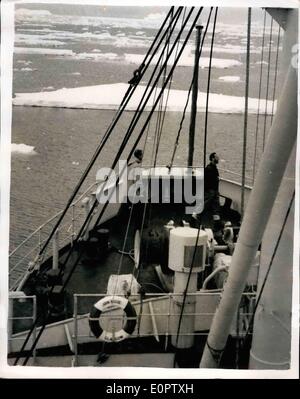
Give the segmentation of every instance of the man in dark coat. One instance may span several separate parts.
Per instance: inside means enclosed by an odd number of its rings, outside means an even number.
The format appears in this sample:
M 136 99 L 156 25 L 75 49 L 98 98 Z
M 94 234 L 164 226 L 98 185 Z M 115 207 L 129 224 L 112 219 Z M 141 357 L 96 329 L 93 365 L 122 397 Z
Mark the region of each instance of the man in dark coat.
M 219 161 L 219 157 L 214 151 L 209 157 L 210 163 L 205 167 L 204 176 L 204 197 L 205 209 L 212 211 L 213 219 L 215 221 L 220 220 L 220 215 L 219 192 L 219 173 L 217 167 Z

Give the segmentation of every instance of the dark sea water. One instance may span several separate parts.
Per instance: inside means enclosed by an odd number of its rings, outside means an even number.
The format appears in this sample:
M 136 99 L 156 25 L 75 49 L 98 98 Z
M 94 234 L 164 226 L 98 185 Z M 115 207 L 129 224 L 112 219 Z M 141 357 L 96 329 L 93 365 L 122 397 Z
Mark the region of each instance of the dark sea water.
M 11 176 L 10 250 L 14 249 L 30 233 L 54 214 L 62 209 L 88 163 L 97 145 L 113 118 L 115 111 L 13 106 L 12 143 L 23 143 L 34 148 L 35 154 L 22 154 L 12 153 Z M 13 93 L 36 92 L 93 85 L 127 82 L 131 77 L 136 65 L 107 60 L 93 61 L 88 59 L 80 60 L 52 55 L 19 53 L 14 55 Z M 65 44 L 58 46 L 45 46 L 41 43 L 31 44 L 28 37 L 25 42 L 15 44 L 20 47 L 55 48 L 72 50 L 77 53 L 91 53 L 95 48 L 104 53 L 145 53 L 148 48 L 132 47 L 115 47 L 98 37 L 72 39 L 72 34 L 81 34 L 88 31 L 96 36 L 95 32 L 106 33 L 123 38 L 143 36 L 147 40 L 155 35 L 156 29 L 138 27 L 116 27 L 110 20 L 97 26 L 91 26 L 87 23 L 73 25 L 69 20 L 57 22 L 57 18 L 48 17 L 43 19 L 18 18 L 16 25 L 16 33 L 34 36 L 39 39 L 50 32 L 57 40 L 57 31 L 68 33 L 68 39 L 62 39 Z M 219 114 L 209 113 L 207 152 L 217 151 L 221 158 L 220 167 L 241 174 L 244 114 Z M 215 58 L 239 60 L 243 65 L 224 69 L 212 69 L 211 92 L 244 97 L 245 87 L 245 53 L 237 53 L 215 52 Z M 84 188 L 94 181 L 97 167 L 110 165 L 133 114 L 128 111 L 122 118 L 107 145 L 89 176 Z M 170 112 L 166 116 L 157 163 L 163 165 L 169 164 L 182 113 Z M 215 47 L 245 46 L 246 30 L 246 20 L 241 20 L 245 30 L 240 31 L 238 36 L 224 31 L 216 35 Z M 250 114 L 248 124 L 247 163 L 247 175 L 252 176 L 252 169 L 256 123 L 256 116 Z M 260 69 L 260 54 L 254 52 L 251 56 L 250 81 L 250 97 L 258 97 L 258 88 Z M 204 122 L 204 113 L 199 113 L 197 117 L 197 136 L 195 144 L 195 163 L 202 165 Z M 189 114 L 187 114 L 182 132 L 182 136 L 175 160 L 176 165 L 186 165 Z M 172 88 L 187 90 L 191 79 L 192 67 L 180 67 L 174 76 Z M 149 131 L 144 163 L 150 162 L 155 124 L 155 116 Z M 206 90 L 207 78 L 207 69 L 201 69 L 199 76 L 200 91 Z M 253 49 L 261 49 L 261 35 L 253 36 L 251 44 Z M 240 76 L 240 82 L 222 82 L 218 77 L 227 76 Z M 261 116 L 260 124 L 258 160 L 261 154 L 262 133 L 264 120 Z M 269 99 L 273 90 L 274 74 L 274 65 L 271 66 Z M 264 76 L 262 88 L 263 97 L 266 92 L 266 66 L 264 65 Z M 208 35 L 205 45 L 209 47 L 211 35 Z M 274 48 L 278 36 L 273 36 Z M 266 127 L 270 127 L 270 120 L 268 116 Z M 25 65 L 32 70 L 21 70 Z M 273 50 L 272 59 L 274 64 L 275 53 Z M 240 179 L 235 176 L 229 176 L 233 179 Z M 131 140 L 125 152 L 127 154 Z

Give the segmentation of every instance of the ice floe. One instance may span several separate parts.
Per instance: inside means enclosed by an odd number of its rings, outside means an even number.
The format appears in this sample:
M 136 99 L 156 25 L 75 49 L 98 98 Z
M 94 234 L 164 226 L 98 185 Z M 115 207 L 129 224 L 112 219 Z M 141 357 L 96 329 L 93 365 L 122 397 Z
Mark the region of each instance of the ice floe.
M 31 155 L 36 153 L 34 149 L 35 147 L 27 145 L 22 143 L 23 144 L 18 144 L 12 143 L 11 146 L 11 152 L 14 153 L 22 154 Z
M 51 38 L 49 40 L 48 36 L 42 35 L 38 35 L 20 34 L 16 34 L 15 37 L 15 43 L 21 44 L 25 44 L 29 46 L 37 45 L 50 46 L 61 46 L 65 44 L 66 43 L 58 40 L 55 40 Z
M 77 42 L 79 41 L 86 42 L 86 40 L 96 42 L 102 45 L 109 45 L 120 48 L 136 47 L 141 48 L 148 48 L 151 43 L 151 39 L 144 36 L 127 36 L 113 35 L 108 32 L 92 33 L 94 32 L 85 32 L 81 33 L 68 31 L 54 30 L 43 29 L 40 34 L 37 30 L 37 34 L 31 34 L 17 33 L 15 37 L 15 43 L 31 46 L 35 45 L 50 46 L 50 45 L 57 46 L 61 46 L 66 44 L 66 42 Z
M 69 89 L 65 88 L 50 92 L 28 93 L 23 93 L 17 94 L 13 101 L 13 105 L 32 106 L 57 107 L 74 108 L 100 109 L 105 110 L 112 109 L 117 109 L 128 87 L 126 83 L 118 83 L 113 84 L 81 87 Z M 226 95 L 211 93 L 209 103 L 209 111 L 216 113 L 243 113 L 245 104 L 244 97 Z M 181 90 L 170 90 L 167 110 L 172 111 L 181 112 L 185 104 L 187 96 L 187 91 Z M 133 111 L 137 108 L 139 101 L 145 89 L 145 86 L 138 86 L 128 104 L 125 110 Z M 198 112 L 204 112 L 206 103 L 206 93 L 199 91 L 198 104 Z M 249 113 L 257 114 L 258 106 L 258 98 L 249 98 Z M 145 110 L 150 110 L 153 103 L 153 96 L 150 97 Z M 273 101 L 268 101 L 267 106 L 268 113 L 272 112 Z M 260 106 L 261 112 L 265 112 L 265 101 L 261 100 Z
M 46 10 L 37 10 L 22 8 L 18 8 L 16 11 L 16 16 L 20 17 L 33 16 L 33 17 L 35 16 L 42 17 L 40 16 L 46 17 L 44 16 L 48 17 L 52 15 L 52 14 L 50 11 Z
M 32 71 L 36 71 L 36 69 L 34 69 L 27 67 L 23 67 L 25 68 L 21 68 L 20 71 L 28 72 Z
M 64 49 L 50 49 L 40 48 L 20 47 L 15 47 L 14 49 L 14 53 L 19 54 L 36 54 L 51 55 L 70 56 L 71 56 L 75 54 L 72 50 Z
M 31 61 L 19 60 L 16 62 L 22 64 L 26 65 L 30 65 L 33 63 Z
M 79 25 L 92 27 L 103 27 L 101 26 L 117 28 L 129 28 L 138 30 L 153 29 L 159 28 L 167 13 L 151 13 L 143 18 L 102 17 L 98 16 L 76 15 L 58 15 L 45 10 L 31 10 L 24 8 L 16 10 L 16 22 L 22 21 L 22 24 L 30 23 L 34 23 L 45 26 L 52 25 Z M 226 35 L 228 37 L 240 37 L 245 38 L 247 34 L 246 24 L 230 24 L 218 22 L 216 30 L 216 34 Z M 261 37 L 262 35 L 263 28 L 261 23 L 252 21 L 251 32 L 252 37 Z M 212 24 L 209 25 L 208 33 L 212 33 Z
M 117 54 L 115 53 L 97 53 L 91 52 L 93 53 L 84 53 L 72 54 L 73 57 L 79 60 L 89 60 L 100 61 L 115 60 L 119 58 Z
M 219 80 L 227 82 L 236 82 L 240 81 L 240 77 L 238 76 L 221 76 L 223 77 L 219 77 Z
M 87 25 L 96 27 L 109 26 L 116 28 L 130 28 L 139 30 L 148 28 L 153 29 L 159 28 L 162 22 L 165 17 L 165 13 L 158 13 L 150 14 L 144 18 L 133 18 L 88 16 L 68 15 L 59 15 L 43 10 L 32 10 L 24 8 L 20 9 L 17 9 L 15 15 L 17 22 L 22 22 L 23 24 L 30 23 L 30 24 L 35 23 L 41 26 L 48 26 L 60 24 L 61 25 Z
M 231 59 L 212 58 L 212 68 L 228 68 L 242 65 L 241 61 Z M 184 51 L 177 65 L 183 67 L 190 66 L 194 66 L 194 55 L 188 51 Z M 141 64 L 144 58 L 144 54 L 133 54 L 125 53 L 124 55 L 125 59 L 128 63 Z M 199 66 L 202 68 L 209 68 L 209 57 L 201 57 L 199 61 Z M 159 56 L 154 56 L 150 64 L 156 65 L 158 62 Z M 170 57 L 168 64 L 172 65 L 174 61 L 174 57 Z
M 225 45 L 221 47 L 219 46 L 214 46 L 213 49 L 213 53 L 235 54 L 246 54 L 247 50 L 245 46 L 231 45 Z M 261 50 L 254 47 L 250 47 L 252 48 L 250 50 L 252 54 L 260 54 L 261 52 Z M 205 45 L 202 49 L 202 52 L 210 52 L 211 48 L 209 47 L 205 47 Z

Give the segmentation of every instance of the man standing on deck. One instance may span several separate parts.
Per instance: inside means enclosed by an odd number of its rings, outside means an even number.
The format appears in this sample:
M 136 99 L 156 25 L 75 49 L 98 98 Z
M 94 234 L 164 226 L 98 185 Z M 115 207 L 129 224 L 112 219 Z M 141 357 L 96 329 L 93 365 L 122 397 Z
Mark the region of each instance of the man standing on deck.
M 205 167 L 204 174 L 204 210 L 212 210 L 213 220 L 216 221 L 220 220 L 220 215 L 219 192 L 219 173 L 217 167 L 219 161 L 219 157 L 214 151 L 209 157 L 210 163 Z

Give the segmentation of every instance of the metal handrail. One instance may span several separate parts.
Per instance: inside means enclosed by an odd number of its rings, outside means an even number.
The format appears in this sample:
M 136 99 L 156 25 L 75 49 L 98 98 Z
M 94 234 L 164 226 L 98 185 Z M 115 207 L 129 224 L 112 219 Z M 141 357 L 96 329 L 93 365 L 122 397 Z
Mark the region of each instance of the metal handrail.
M 23 241 L 9 254 L 9 258 L 14 255 L 19 248 L 20 248 L 29 240 L 40 231 L 47 225 L 49 224 L 56 218 L 62 214 L 63 210 L 61 210 L 49 219 L 46 221 L 35 230 Z M 87 190 L 82 194 L 80 195 L 78 199 L 71 204 L 70 205 L 69 209 L 78 204 L 78 203 L 83 197 L 85 195 L 95 186 L 99 183 L 98 182 L 94 182 L 93 184 L 89 186 Z
M 46 240 L 42 238 L 42 235 L 50 233 L 46 231 L 49 227 L 54 228 L 51 226 L 57 217 L 58 217 L 62 214 L 62 210 L 46 221 L 36 229 L 23 241 L 8 255 L 11 263 L 14 258 L 14 263 L 9 271 L 10 282 L 9 287 L 12 291 L 16 288 L 26 273 L 30 273 L 30 261 L 36 261 L 37 256 L 41 247 Z M 78 204 L 84 196 L 91 193 L 99 183 L 96 181 L 87 188 L 69 207 L 66 215 L 66 219 L 71 219 L 66 221 L 60 226 L 59 230 L 61 235 L 60 245 L 64 244 L 69 241 L 72 242 L 72 241 L 76 235 L 75 227 L 75 223 L 79 221 L 83 216 L 84 212 Z M 36 238 L 38 235 L 38 243 L 29 241 Z M 50 248 L 48 247 L 44 254 L 49 255 Z M 21 274 L 19 277 L 18 273 L 19 271 Z M 25 251 L 21 250 L 25 247 Z M 76 210 L 76 217 L 75 214 L 75 208 Z
M 9 328 L 8 335 L 8 343 L 15 341 L 21 340 L 21 338 L 19 338 L 17 334 L 12 334 L 12 330 L 13 326 L 12 324 L 14 320 L 32 320 L 33 330 L 33 334 L 32 338 L 33 342 L 35 341 L 37 332 L 37 327 L 35 323 L 36 322 L 37 314 L 37 300 L 35 295 L 22 295 L 20 296 L 13 297 L 9 297 L 9 307 L 8 324 Z M 23 300 L 28 301 L 28 300 L 32 301 L 32 312 L 31 316 L 19 316 L 17 317 L 13 315 L 13 301 L 15 301 L 16 300 Z M 36 356 L 36 347 L 33 351 L 33 363 L 35 362 Z M 10 353 L 10 348 L 8 348 L 8 353 Z
M 72 336 L 73 359 L 72 366 L 78 366 L 78 342 L 83 338 L 93 338 L 91 335 L 79 334 L 78 321 L 84 317 L 88 317 L 88 314 L 79 314 L 78 309 L 78 299 L 82 298 L 103 297 L 107 296 L 107 294 L 90 294 L 73 294 L 74 300 L 73 323 L 74 328 Z M 148 301 L 153 302 L 164 298 L 168 300 L 169 304 L 167 313 L 155 313 L 155 317 L 162 317 L 167 319 L 166 329 L 164 333 L 166 340 L 165 345 L 167 345 L 169 338 L 172 334 L 170 330 L 170 317 L 178 317 L 178 313 L 171 312 L 171 301 L 173 296 L 182 296 L 182 293 L 168 293 L 164 294 L 158 293 L 145 293 L 145 297 L 148 297 Z M 191 293 L 187 293 L 187 296 L 193 297 L 202 296 L 222 296 L 222 290 L 212 292 L 203 290 Z M 251 308 L 249 309 L 250 313 L 244 310 L 243 307 L 239 307 L 237 314 L 237 319 L 239 320 L 243 319 L 242 323 L 252 316 Z M 178 336 L 208 336 L 209 333 L 205 331 L 183 332 L 178 331 Z M 190 312 L 184 314 L 186 315 L 200 317 L 211 316 L 212 318 L 215 313 L 207 312 Z M 248 297 L 250 300 L 250 308 L 251 306 L 251 298 L 255 298 L 257 292 L 243 292 L 242 297 Z M 243 330 L 237 332 L 239 337 L 243 337 L 248 334 L 247 329 L 243 328 Z M 114 320 L 123 320 L 124 315 L 113 315 Z M 153 336 L 154 332 L 142 332 L 143 337 Z M 132 332 L 132 337 L 141 337 L 139 331 Z M 154 315 L 150 312 L 148 313 L 143 312 L 142 316 L 151 317 Z M 101 317 L 107 318 L 111 317 L 103 312 Z M 89 318 L 90 321 L 95 320 L 99 320 L 99 318 Z M 127 320 L 132 319 L 136 319 L 136 317 L 127 317 Z M 119 308 L 115 307 L 108 311 L 113 311 Z M 132 296 L 133 298 L 140 296 L 137 294 Z M 132 303 L 135 303 L 134 299 Z
M 234 172 L 230 170 L 221 168 L 218 168 L 220 172 L 222 172 L 230 174 L 234 176 L 236 176 L 242 178 L 242 175 L 240 173 Z M 244 177 L 252 183 L 254 182 L 254 181 L 253 177 L 249 176 Z
M 222 289 L 217 290 L 219 291 L 213 290 L 200 290 L 196 292 L 191 293 L 193 292 L 186 293 L 187 296 L 208 296 L 221 295 L 223 291 Z M 110 295 L 106 293 L 77 293 L 73 295 L 75 296 L 73 297 L 98 297 L 113 296 L 117 297 L 122 295 L 115 294 L 117 295 Z M 164 298 L 162 297 L 177 296 L 182 296 L 182 293 L 175 293 L 171 292 L 173 293 L 144 293 L 143 295 L 150 298 L 155 297 L 159 297 Z M 254 297 L 256 296 L 256 292 L 245 292 L 241 294 L 244 297 L 248 296 L 252 296 Z M 140 297 L 140 294 L 132 294 L 131 297 Z

